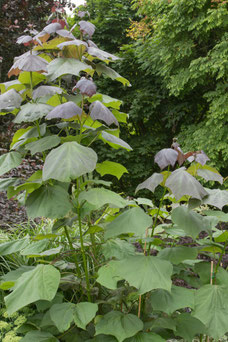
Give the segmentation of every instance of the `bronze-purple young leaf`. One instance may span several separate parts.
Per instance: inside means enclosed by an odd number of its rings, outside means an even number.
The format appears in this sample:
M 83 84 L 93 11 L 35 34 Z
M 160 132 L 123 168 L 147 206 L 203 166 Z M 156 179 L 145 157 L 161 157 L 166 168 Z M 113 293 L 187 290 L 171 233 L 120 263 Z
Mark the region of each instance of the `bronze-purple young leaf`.
M 154 173 L 152 176 L 147 179 L 142 183 L 137 186 L 135 193 L 142 189 L 147 189 L 153 192 L 154 192 L 155 188 L 163 181 L 163 175 L 158 173 Z
M 116 56 L 109 53 L 107 53 L 107 52 L 97 48 L 93 47 L 89 47 L 88 50 L 88 54 L 99 59 L 104 61 L 107 60 L 112 60 L 114 61 L 119 59 L 121 58 L 117 57 Z
M 77 88 L 83 96 L 84 95 L 91 97 L 95 94 L 96 94 L 96 87 L 95 83 L 91 80 L 89 80 L 84 77 L 82 77 L 77 83 L 73 90 L 74 92 Z
M 73 102 L 69 101 L 69 102 L 56 106 L 51 112 L 50 111 L 46 117 L 46 119 L 50 120 L 51 119 L 56 118 L 69 119 L 77 115 L 80 116 L 82 115 L 82 109 Z
M 159 165 L 160 169 L 163 169 L 169 165 L 174 166 L 178 158 L 178 152 L 170 148 L 166 148 L 168 149 L 163 149 L 158 152 L 155 156 L 154 161 Z
M 32 97 L 34 100 L 40 97 L 51 95 L 58 94 L 62 94 L 63 90 L 61 88 L 52 86 L 47 86 L 43 85 L 45 86 L 40 86 L 36 89 L 33 92 Z
M 90 106 L 90 115 L 93 120 L 99 120 L 103 121 L 108 125 L 110 126 L 113 123 L 118 126 L 119 126 L 117 119 L 115 117 L 109 109 L 103 104 L 99 101 L 94 101 Z
M 83 34 L 87 34 L 91 37 L 95 31 L 95 25 L 94 25 L 91 23 L 87 21 L 86 21 L 83 20 L 79 22 L 80 30 Z
M 68 30 L 62 29 L 61 30 L 57 30 L 56 33 L 61 36 L 67 38 L 71 39 L 75 39 L 74 35 L 70 32 Z
M 32 41 L 33 39 L 31 36 L 27 35 L 22 35 L 24 36 L 20 36 L 17 40 L 16 43 L 19 44 L 26 44 Z
M 200 200 L 205 197 L 208 193 L 198 181 L 191 175 L 187 172 L 185 167 L 182 167 L 172 172 L 170 176 L 167 179 L 165 185 L 166 186 L 171 189 L 172 192 L 176 199 L 177 200 L 186 195 L 187 195 Z
M 30 54 L 26 57 L 17 59 L 16 61 L 11 68 L 8 73 L 8 77 L 11 77 L 12 75 L 16 75 L 16 76 L 22 71 L 36 72 L 40 73 L 47 72 L 47 68 L 48 62 L 44 59 L 38 56 L 32 55 Z
M 62 25 L 61 24 L 56 22 L 57 23 L 52 23 L 48 25 L 45 27 L 44 27 L 43 31 L 49 34 L 55 33 L 57 31 L 62 29 Z

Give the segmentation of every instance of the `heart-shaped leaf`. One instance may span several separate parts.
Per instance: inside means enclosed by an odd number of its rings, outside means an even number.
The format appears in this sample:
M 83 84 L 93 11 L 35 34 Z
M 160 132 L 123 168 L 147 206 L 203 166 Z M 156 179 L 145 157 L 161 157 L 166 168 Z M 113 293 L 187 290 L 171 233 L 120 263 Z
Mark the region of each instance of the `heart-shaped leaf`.
M 8 295 L 4 298 L 6 303 L 7 311 L 10 315 L 25 306 L 36 301 L 41 300 L 46 300 L 51 301 L 56 294 L 59 285 L 60 279 L 60 274 L 57 269 L 50 265 L 37 265 L 33 270 L 23 273 L 21 277 L 17 280 L 13 289 L 13 292 Z
M 163 181 L 163 176 L 162 174 L 154 173 L 154 174 L 142 183 L 138 185 L 135 192 L 137 193 L 139 190 L 143 189 L 147 189 L 153 192 L 154 192 L 155 188 Z
M 51 319 L 60 332 L 63 332 L 69 329 L 71 324 L 73 320 L 73 312 L 75 305 L 72 303 L 63 303 L 59 304 L 53 304 L 49 311 Z
M 106 226 L 105 235 L 106 239 L 117 236 L 122 234 L 133 233 L 139 236 L 144 234 L 146 229 L 152 224 L 152 220 L 150 216 L 145 213 L 141 208 L 138 207 L 129 209 L 118 216 L 110 223 Z
M 16 152 L 11 152 L 4 154 L 1 156 L 0 157 L 0 175 L 4 175 L 3 174 L 20 165 L 22 161 L 22 158 L 20 153 Z
M 78 115 L 80 117 L 82 114 L 82 109 L 73 102 L 71 101 L 64 103 L 57 106 L 49 112 L 47 116 L 46 115 L 46 119 L 50 120 L 51 119 L 56 118 L 69 119 L 73 117 Z
M 61 140 L 58 135 L 52 135 L 40 139 L 36 141 L 26 144 L 25 149 L 31 151 L 31 155 L 33 155 L 36 153 L 42 152 L 52 148 L 60 144 Z
M 177 160 L 178 156 L 178 152 L 173 149 L 169 148 L 165 149 L 163 149 L 158 152 L 155 156 L 154 161 L 159 165 L 160 169 L 163 169 L 169 165 L 174 166 Z
M 38 330 L 35 330 L 27 332 L 25 336 L 19 341 L 23 342 L 59 342 L 59 340 L 50 333 L 48 332 Z
M 176 320 L 176 328 L 175 335 L 179 337 L 179 336 L 183 337 L 185 341 L 189 342 L 193 341 L 195 336 L 201 334 L 206 334 L 206 331 L 205 326 L 200 320 L 193 317 L 188 313 L 182 313 L 177 316 Z
M 81 192 L 78 199 L 81 204 L 85 200 L 89 203 L 99 208 L 106 204 L 114 205 L 115 206 L 119 208 L 123 208 L 129 203 L 121 197 L 121 196 L 114 192 L 106 189 L 104 188 L 94 188 L 87 191 L 85 191 Z
M 84 77 L 82 77 L 76 84 L 76 85 L 73 89 L 73 91 L 77 91 L 75 90 L 78 89 L 82 95 L 85 95 L 90 97 L 96 94 L 96 87 L 95 83 L 91 80 L 89 80 Z
M 188 195 L 192 197 L 200 200 L 207 195 L 208 195 L 208 193 L 203 187 L 193 176 L 188 173 L 184 167 L 183 167 L 176 170 L 170 175 L 166 181 L 165 185 L 169 188 L 170 188 L 176 199 L 177 200 L 178 200 L 185 195 Z
M 74 58 L 57 58 L 55 59 L 49 63 L 48 68 L 48 77 L 50 81 L 52 81 L 64 75 L 69 74 L 77 76 L 80 76 L 80 72 L 83 71 L 93 71 L 92 67 Z
M 8 73 L 8 77 L 12 77 L 10 76 L 15 75 L 17 76 L 21 71 L 36 72 L 40 73 L 47 72 L 47 68 L 48 62 L 44 59 L 38 56 L 37 56 L 30 54 L 29 55 L 23 58 L 20 58 L 17 60 L 16 61 L 11 68 Z
M 44 117 L 46 115 L 53 109 L 53 107 L 49 105 L 45 104 L 42 104 L 28 103 L 22 106 L 21 105 L 21 109 L 14 120 L 15 123 L 30 122 L 32 122 Z
M 199 319 L 203 323 L 204 323 L 207 329 L 207 334 L 217 340 L 222 337 L 226 333 L 228 332 L 228 327 L 227 323 L 228 319 L 228 286 L 212 285 L 205 285 L 195 292 L 195 309 L 193 313 L 193 316 Z
M 194 239 L 198 236 L 201 231 L 205 231 L 209 232 L 211 228 L 207 219 L 199 214 L 183 206 L 182 206 L 175 208 L 172 212 L 171 216 L 173 223 L 175 223 L 179 228 L 184 230 L 188 236 L 190 236 Z
M 138 332 L 143 329 L 143 323 L 137 316 L 130 314 L 123 314 L 122 312 L 116 311 L 112 311 L 102 317 L 96 325 L 95 330 L 96 328 L 96 335 L 102 334 L 107 335 L 111 335 L 115 336 L 118 341 L 121 342 L 127 338 L 133 336 Z
M 100 60 L 109 62 L 110 60 L 112 61 L 119 60 L 119 57 L 117 57 L 111 54 L 97 48 L 93 47 L 89 47 L 87 51 L 89 55 L 91 55 L 93 57 L 100 59 Z
M 51 218 L 53 219 L 60 218 L 64 216 L 69 212 L 72 207 L 70 201 L 68 192 L 62 187 L 58 185 L 53 186 L 49 185 L 44 185 L 31 193 L 28 197 L 26 201 L 26 207 L 27 213 L 30 218 L 43 217 Z
M 94 303 L 84 302 L 82 302 L 75 305 L 73 314 L 73 318 L 76 325 L 78 327 L 85 330 L 86 329 L 86 325 L 96 316 L 96 312 L 98 311 L 98 305 Z
M 135 255 L 135 247 L 130 243 L 124 240 L 118 239 L 111 239 L 105 242 L 102 246 L 102 252 L 106 260 L 114 258 L 120 260 L 127 257 L 131 255 Z
M 193 309 L 194 307 L 194 290 L 187 289 L 182 287 L 172 286 L 171 291 L 171 292 L 161 289 L 154 290 L 151 294 L 150 297 L 151 304 L 154 310 L 162 311 L 170 315 L 175 311 L 179 309 L 187 308 L 188 307 Z
M 131 85 L 129 81 L 125 78 L 118 74 L 116 71 L 109 67 L 103 64 L 99 63 L 97 64 L 96 65 L 96 73 L 97 71 L 98 75 L 101 75 L 102 73 L 114 80 L 121 82 L 124 86 L 126 85 L 130 87 Z
M 10 111 L 16 108 L 19 108 L 21 104 L 22 100 L 22 98 L 17 92 L 15 89 L 11 89 L 7 91 L 4 94 L 0 95 L 0 110 L 4 110 L 3 109 Z
M 227 190 L 213 189 L 206 189 L 208 194 L 208 196 L 204 197 L 203 201 L 201 202 L 204 204 L 208 204 L 216 207 L 222 210 L 224 206 L 228 205 L 228 192 Z
M 79 22 L 80 30 L 83 34 L 88 34 L 90 37 L 94 34 L 95 30 L 95 25 L 90 22 L 82 20 L 82 21 Z
M 112 175 L 117 177 L 117 179 L 120 179 L 124 173 L 128 173 L 127 169 L 122 165 L 118 163 L 110 161 L 105 161 L 102 163 L 97 163 L 96 170 L 101 176 L 103 176 L 107 174 Z
M 90 115 L 93 120 L 99 120 L 103 121 L 108 125 L 110 126 L 113 122 L 116 126 L 119 126 L 117 119 L 115 117 L 109 109 L 103 104 L 99 101 L 94 101 L 90 106 Z
M 43 180 L 54 179 L 58 180 L 62 182 L 68 182 L 94 170 L 96 166 L 97 156 L 95 152 L 90 148 L 80 145 L 76 142 L 67 142 L 59 147 L 51 151 L 48 155 L 45 161 L 43 169 Z
M 51 95 L 58 94 L 62 94 L 63 92 L 63 90 L 61 88 L 52 86 L 39 86 L 38 88 L 33 91 L 32 99 L 33 98 L 35 100 L 40 97 Z
M 99 138 L 110 145 L 112 147 L 116 149 L 123 148 L 129 151 L 133 150 L 132 149 L 125 141 L 105 131 L 103 131 L 102 131 L 100 136 L 99 134 Z

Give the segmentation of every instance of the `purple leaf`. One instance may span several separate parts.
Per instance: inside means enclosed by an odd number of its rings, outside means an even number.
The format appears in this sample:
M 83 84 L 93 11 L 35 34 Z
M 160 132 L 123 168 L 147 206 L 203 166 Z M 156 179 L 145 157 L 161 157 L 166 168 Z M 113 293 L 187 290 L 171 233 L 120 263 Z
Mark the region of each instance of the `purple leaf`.
M 11 110 L 15 108 L 19 108 L 21 104 L 22 100 L 22 97 L 17 93 L 15 89 L 11 89 L 1 95 L 0 96 L 0 110 L 5 109 Z
M 76 46 L 80 46 L 84 45 L 87 49 L 88 46 L 87 43 L 84 42 L 80 40 L 76 39 L 74 39 L 74 40 L 61 43 L 57 46 L 58 48 L 62 50 L 65 46 L 75 45 Z
M 51 34 L 56 32 L 57 31 L 62 29 L 62 25 L 58 23 L 52 23 L 48 25 L 42 30 L 46 33 Z
M 95 25 L 94 25 L 91 23 L 87 21 L 83 21 L 83 20 L 79 22 L 80 28 L 80 30 L 84 35 L 87 34 L 91 37 L 95 31 Z
M 108 125 L 110 126 L 113 123 L 115 123 L 115 125 L 119 126 L 117 119 L 115 117 L 109 109 L 99 101 L 94 101 L 90 106 L 90 115 L 93 120 L 99 120 L 103 121 Z
M 69 101 L 69 102 L 56 106 L 51 112 L 50 111 L 46 117 L 46 119 L 50 120 L 51 119 L 56 118 L 69 119 L 77 115 L 80 116 L 82 115 L 82 109 L 73 102 Z
M 29 54 L 27 57 L 20 58 L 16 60 L 16 61 L 11 68 L 8 73 L 8 77 L 10 77 L 13 75 L 18 75 L 21 71 L 38 72 L 40 73 L 47 72 L 47 68 L 48 62 L 42 58 L 41 57 Z
M 98 47 L 92 40 L 88 40 L 88 42 L 87 42 L 89 47 L 91 47 L 98 48 Z
M 17 40 L 16 43 L 19 44 L 25 44 L 30 42 L 34 39 L 30 36 L 28 35 L 22 35 L 24 36 L 20 36 Z
M 166 148 L 168 149 L 163 149 L 156 154 L 154 160 L 159 166 L 161 170 L 162 169 L 163 169 L 169 165 L 170 165 L 174 166 L 177 160 L 178 156 L 178 152 L 170 148 Z
M 56 33 L 61 36 L 67 38 L 71 39 L 75 39 L 74 35 L 70 32 L 64 29 L 60 29 L 62 30 L 57 30 Z
M 77 83 L 73 90 L 74 92 L 77 89 L 79 89 L 81 94 L 84 95 L 86 95 L 90 97 L 96 94 L 96 87 L 95 83 L 91 80 L 89 80 L 84 77 L 82 77 Z
M 39 86 L 38 88 L 33 91 L 33 93 L 32 97 L 34 100 L 40 97 L 45 96 L 57 94 L 62 94 L 63 90 L 61 88 L 52 86 Z
M 78 17 L 82 18 L 87 14 L 89 17 L 90 15 L 88 11 L 78 11 L 77 16 L 78 14 Z
M 154 192 L 155 188 L 163 181 L 163 175 L 158 173 L 154 173 L 154 174 L 142 183 L 137 186 L 135 193 L 142 189 L 147 189 L 153 192 Z
M 206 162 L 210 160 L 203 150 L 202 150 L 198 153 L 197 151 L 195 157 L 195 161 L 201 164 L 201 165 L 205 165 L 206 163 Z
M 118 60 L 121 58 L 114 56 L 116 55 L 113 55 L 102 50 L 94 47 L 89 47 L 88 50 L 88 54 L 94 57 L 96 57 L 101 60 L 105 61 L 106 60 L 111 60 L 116 61 L 114 60 Z
M 187 172 L 185 167 L 183 167 L 178 169 L 171 173 L 171 175 L 167 178 L 166 183 L 165 185 L 169 188 L 170 188 L 176 199 L 177 200 L 178 200 L 185 195 L 188 195 L 192 197 L 200 200 L 208 194 L 207 192 L 199 182 L 191 175 Z

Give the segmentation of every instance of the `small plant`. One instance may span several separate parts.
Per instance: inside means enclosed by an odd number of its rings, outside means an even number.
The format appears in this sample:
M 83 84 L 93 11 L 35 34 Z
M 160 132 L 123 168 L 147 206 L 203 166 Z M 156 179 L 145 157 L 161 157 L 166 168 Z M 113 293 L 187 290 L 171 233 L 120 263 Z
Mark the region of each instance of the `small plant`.
M 110 183 L 94 178 L 92 173 L 96 170 L 101 175 L 110 174 L 120 178 L 126 170 L 122 165 L 108 161 L 97 163 L 97 154 L 91 147 L 98 138 L 112 147 L 131 150 L 130 146 L 119 138 L 119 123 L 126 121 L 126 114 L 119 112 L 121 101 L 97 92 L 94 78 L 103 74 L 126 85 L 131 84 L 107 65 L 118 58 L 100 49 L 90 40 L 96 27 L 82 18 L 88 13 L 78 12 L 80 20 L 76 26 L 67 31 L 65 21 L 60 18 L 61 8 L 56 7 L 56 18 L 39 33 L 18 38 L 18 43 L 28 44 L 30 51 L 16 59 L 8 75 L 19 75 L 19 79 L 1 84 L 0 106 L 3 113 L 14 112 L 15 116 L 14 122 L 24 125 L 14 134 L 10 152 L 0 157 L 0 171 L 2 175 L 18 165 L 26 155 L 40 153 L 43 159 L 43 168 L 26 180 L 4 177 L 0 182 L 1 189 L 7 189 L 8 198 L 19 197 L 26 208 L 29 218 L 43 217 L 53 220 L 52 227 L 37 234 L 28 234 L 0 244 L 0 256 L 5 257 L 23 257 L 28 263 L 8 272 L 3 272 L 0 285 L 7 313 L 11 315 L 24 308 L 35 311 L 20 328 L 21 342 L 61 341 L 128 342 L 164 341 L 175 338 L 191 342 L 195 338 L 213 338 L 217 340 L 227 333 L 228 301 L 228 277 L 223 262 L 228 240 L 227 231 L 218 222 L 228 222 L 227 214 L 222 212 L 223 207 L 228 204 L 228 191 L 204 188 L 198 179 L 223 183 L 223 178 L 217 171 L 206 164 L 209 158 L 202 151 L 183 153 L 175 140 L 171 148 L 160 150 L 155 157 L 155 161 L 163 171 L 154 174 L 137 187 L 136 192 L 146 188 L 153 192 L 158 185 L 164 189 L 158 208 L 149 198 L 127 199 L 108 189 Z M 192 163 L 183 167 L 184 162 Z

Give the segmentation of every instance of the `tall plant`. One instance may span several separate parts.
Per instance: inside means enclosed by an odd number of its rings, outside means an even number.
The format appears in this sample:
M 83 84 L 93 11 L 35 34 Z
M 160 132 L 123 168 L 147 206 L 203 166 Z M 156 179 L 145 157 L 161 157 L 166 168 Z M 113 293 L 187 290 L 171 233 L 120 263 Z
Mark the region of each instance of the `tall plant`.
M 100 139 L 115 148 L 131 149 L 129 145 L 119 138 L 119 122 L 126 121 L 126 116 L 119 111 L 120 101 L 98 93 L 92 78 L 94 73 L 107 75 L 128 86 L 128 81 L 108 66 L 116 57 L 98 48 L 90 39 L 96 27 L 81 18 L 76 26 L 69 31 L 62 27 L 63 23 L 59 17 L 61 9 L 57 8 L 57 18 L 36 36 L 20 37 L 18 42 L 29 44 L 31 50 L 17 59 L 8 74 L 19 75 L 19 79 L 1 84 L 2 94 L 0 98 L 3 114 L 14 110 L 16 123 L 27 123 L 14 134 L 10 152 L 0 157 L 0 170 L 2 174 L 19 165 L 26 153 L 41 153 L 44 162 L 43 169 L 35 172 L 26 182 L 13 178 L 0 179 L 1 189 L 7 189 L 8 197 L 17 196 L 24 202 L 29 217 L 33 218 L 43 216 L 54 220 L 53 231 L 0 244 L 0 256 L 5 257 L 19 254 L 34 262 L 7 273 L 1 277 L 0 289 L 7 292 L 3 298 L 9 315 L 28 305 L 38 312 L 17 330 L 22 337 L 21 342 L 61 341 L 130 342 L 164 341 L 172 338 L 183 339 L 190 342 L 197 336 L 201 342 L 205 336 L 217 339 L 227 333 L 228 301 L 228 280 L 223 258 L 226 251 L 228 239 L 227 233 L 223 227 L 217 228 L 220 221 L 227 221 L 227 215 L 222 212 L 223 207 L 228 204 L 228 192 L 224 190 L 203 188 L 198 179 L 223 183 L 223 178 L 217 171 L 206 164 L 208 158 L 203 151 L 183 153 L 175 140 L 172 147 L 159 151 L 155 157 L 155 161 L 163 171 L 156 173 L 139 185 L 136 190 L 148 189 L 153 192 L 158 185 L 164 189 L 158 208 L 147 198 L 126 199 L 107 189 L 109 183 L 93 178 L 91 174 L 95 169 L 102 175 L 108 173 L 120 178 L 126 170 L 122 165 L 111 162 L 97 163 L 97 154 L 91 147 L 95 140 Z M 71 84 L 75 81 L 72 91 L 67 91 Z M 210 205 L 221 210 L 209 210 Z M 80 18 L 86 13 L 78 12 Z M 185 161 L 193 164 L 184 166 Z

